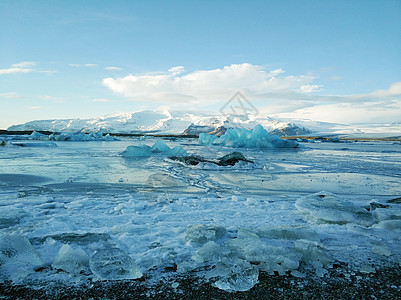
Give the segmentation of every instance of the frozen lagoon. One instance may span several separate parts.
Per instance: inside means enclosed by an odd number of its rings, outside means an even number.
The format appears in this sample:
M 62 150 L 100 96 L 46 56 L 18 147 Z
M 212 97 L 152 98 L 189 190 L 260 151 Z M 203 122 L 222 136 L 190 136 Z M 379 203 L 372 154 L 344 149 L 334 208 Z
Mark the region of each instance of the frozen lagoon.
M 319 276 L 326 276 L 327 270 L 339 263 L 349 265 L 353 270 L 369 273 L 380 267 L 401 263 L 401 204 L 386 202 L 401 196 L 401 146 L 399 142 L 307 143 L 300 149 L 236 149 L 216 146 L 199 146 L 195 140 L 184 139 L 164 140 L 170 147 L 181 146 L 190 154 L 200 155 L 206 158 L 216 158 L 238 150 L 255 163 L 240 162 L 233 167 L 223 167 L 207 164 L 190 167 L 168 160 L 162 153 L 139 159 L 125 158 L 120 155 L 127 147 L 144 143 L 152 146 L 156 139 L 138 140 L 126 139 L 121 141 L 54 142 L 58 147 L 31 147 L 8 146 L 0 148 L 0 177 L 1 279 L 25 284 L 61 280 L 73 284 L 93 280 L 136 278 L 142 275 L 150 282 L 165 277 L 192 272 L 213 282 L 216 287 L 229 291 L 247 290 L 257 283 L 259 270 L 274 274 L 290 272 L 295 276 L 304 277 L 303 263 Z M 117 257 L 115 264 L 110 264 L 110 270 L 97 269 L 100 253 Z M 26 252 L 17 253 L 7 244 L 26 245 Z M 77 267 L 70 269 L 72 263 Z

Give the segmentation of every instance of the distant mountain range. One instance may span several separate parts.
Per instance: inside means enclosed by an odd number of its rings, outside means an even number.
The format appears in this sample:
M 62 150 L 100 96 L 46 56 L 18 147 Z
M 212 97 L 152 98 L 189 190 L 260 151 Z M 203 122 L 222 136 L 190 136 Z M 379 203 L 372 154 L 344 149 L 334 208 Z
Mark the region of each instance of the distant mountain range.
M 203 132 L 207 133 L 215 131 L 218 133 L 224 133 L 225 129 L 233 127 L 241 127 L 250 129 L 260 123 L 268 130 L 280 135 L 294 135 L 311 134 L 310 130 L 290 122 L 282 122 L 267 118 L 259 118 L 251 120 L 246 116 L 232 116 L 228 118 L 222 115 L 215 115 L 204 113 L 194 113 L 175 111 L 153 111 L 148 110 L 138 112 L 117 114 L 89 119 L 40 120 L 32 121 L 23 124 L 10 126 L 7 130 L 14 131 L 24 131 L 29 130 L 59 132 L 75 132 L 79 131 L 86 132 L 130 133 L 149 133 L 172 134 L 197 135 Z
M 389 133 L 397 135 L 401 135 L 401 124 L 359 124 L 355 125 L 339 124 L 306 120 L 279 120 L 260 115 L 255 117 L 246 115 L 228 116 L 196 111 L 191 112 L 159 110 L 154 111 L 148 110 L 138 112 L 113 114 L 89 119 L 62 119 L 40 120 L 32 121 L 22 124 L 10 126 L 8 131 L 27 131 L 32 130 L 39 131 L 62 132 L 82 132 L 91 133 L 95 132 L 114 133 L 173 134 L 198 135 L 203 132 L 218 135 L 222 135 L 228 128 L 237 127 L 251 129 L 260 123 L 269 133 L 281 136 L 291 136 L 327 134 L 336 134 L 361 135 L 367 132 L 378 134 Z

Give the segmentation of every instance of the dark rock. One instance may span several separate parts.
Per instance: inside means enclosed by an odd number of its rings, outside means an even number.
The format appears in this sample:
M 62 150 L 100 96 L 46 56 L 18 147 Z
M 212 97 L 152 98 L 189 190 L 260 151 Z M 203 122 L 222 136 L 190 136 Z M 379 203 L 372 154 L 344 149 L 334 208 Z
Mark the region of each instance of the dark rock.
M 178 161 L 184 163 L 188 165 L 197 165 L 201 162 L 205 162 L 208 161 L 202 158 L 203 157 L 194 156 L 190 155 L 192 156 L 179 156 L 181 157 L 173 156 L 169 157 L 169 159 L 176 161 Z M 213 163 L 215 162 L 209 161 Z
M 226 155 L 222 157 L 218 160 L 218 164 L 222 166 L 225 166 L 229 165 L 234 166 L 237 162 L 242 161 L 253 163 L 253 161 L 251 161 L 245 158 L 242 153 L 238 152 L 233 152 L 231 153 Z
M 209 132 L 208 133 L 208 134 L 214 135 L 218 137 L 222 136 L 223 135 L 224 135 L 227 130 L 227 128 L 223 126 L 220 126 Z
M 386 202 L 389 203 L 401 204 L 401 197 L 399 197 L 397 198 L 392 199 L 390 200 Z
M 172 156 L 168 158 L 175 161 L 178 161 L 186 164 L 187 165 L 197 165 L 202 162 L 210 163 L 215 164 L 221 166 L 234 166 L 237 162 L 242 161 L 253 163 L 253 161 L 249 160 L 244 157 L 242 153 L 238 152 L 233 152 L 231 153 L 226 155 L 218 159 L 217 161 L 205 159 L 201 157 L 197 156 Z
M 377 208 L 388 208 L 389 206 L 390 205 L 386 205 L 375 202 L 371 202 L 370 205 L 370 211 L 372 211 L 376 209 Z

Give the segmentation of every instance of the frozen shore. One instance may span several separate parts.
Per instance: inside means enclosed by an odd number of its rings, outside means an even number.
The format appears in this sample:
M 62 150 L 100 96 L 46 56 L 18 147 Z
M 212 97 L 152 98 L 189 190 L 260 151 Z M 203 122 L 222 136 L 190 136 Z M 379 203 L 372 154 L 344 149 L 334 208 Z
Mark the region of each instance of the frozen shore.
M 380 269 L 374 274 L 351 273 L 340 269 L 331 271 L 329 276 L 322 278 L 317 278 L 312 274 L 305 278 L 297 278 L 289 275 L 283 276 L 272 276 L 265 273 L 260 274 L 260 282 L 248 291 L 231 293 L 215 288 L 209 283 L 190 275 L 172 279 L 168 281 L 162 281 L 153 285 L 148 285 L 146 280 L 132 280 L 89 283 L 79 286 L 73 286 L 60 284 L 42 285 L 31 287 L 6 283 L 0 284 L 0 296 L 4 299 L 24 299 L 28 297 L 32 299 L 158 299 L 162 300 L 166 299 L 306 299 L 399 299 L 401 295 L 401 266 L 395 266 Z

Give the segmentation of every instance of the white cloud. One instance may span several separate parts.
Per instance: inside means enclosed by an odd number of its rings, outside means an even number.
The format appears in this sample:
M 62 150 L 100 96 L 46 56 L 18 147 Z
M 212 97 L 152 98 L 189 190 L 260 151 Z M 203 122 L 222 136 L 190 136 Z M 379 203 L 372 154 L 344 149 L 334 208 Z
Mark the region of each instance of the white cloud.
M 212 104 L 227 101 L 236 91 L 241 91 L 250 97 L 269 92 L 292 91 L 294 92 L 302 90 L 305 94 L 312 91 L 320 86 L 312 84 L 315 78 L 309 75 L 291 76 L 283 76 L 284 71 L 280 69 L 274 70 L 267 72 L 260 66 L 245 63 L 241 64 L 234 64 L 220 69 L 195 71 L 187 74 L 181 74 L 185 71 L 183 66 L 172 67 L 167 74 L 145 75 L 131 75 L 121 78 L 105 78 L 102 84 L 115 92 L 131 99 L 139 101 L 168 102 L 176 103 L 177 102 L 196 102 L 204 104 L 208 103 Z
M 14 92 L 9 92 L 11 93 L 4 93 L 0 94 L 0 97 L 9 98 L 23 98 L 22 96 Z
M 0 75 L 6 74 L 10 74 L 25 73 L 29 73 L 34 71 L 33 69 L 23 68 L 10 68 L 6 69 L 0 69 Z
M 37 65 L 35 62 L 31 62 L 25 61 L 26 62 L 15 63 L 17 64 L 12 64 L 10 68 L 8 68 L 0 69 L 0 75 L 8 74 L 27 73 L 35 72 L 38 73 L 42 73 L 51 74 L 56 72 L 57 71 L 42 70 L 35 68 L 31 68 Z
M 335 122 L 396 122 L 401 120 L 401 82 L 394 83 L 386 90 L 379 90 L 366 94 L 342 95 L 325 95 L 322 85 L 318 84 L 317 79 L 310 75 L 286 75 L 282 69 L 268 70 L 260 66 L 245 63 L 226 66 L 220 69 L 195 71 L 188 73 L 184 73 L 184 67 L 180 66 L 172 68 L 165 73 L 138 75 L 131 75 L 120 78 L 105 78 L 102 84 L 114 92 L 122 95 L 133 101 L 165 103 L 181 107 L 185 104 L 191 105 L 196 104 L 200 107 L 212 107 L 216 109 L 227 101 L 238 91 L 254 104 L 260 112 L 267 115 L 296 118 L 304 118 Z
M 186 69 L 182 66 L 175 66 L 177 67 L 173 67 L 168 70 L 172 75 L 177 75 L 183 73 L 185 70 Z
M 91 64 L 89 63 L 87 64 L 69 64 L 70 67 L 80 68 L 81 67 L 96 67 L 99 65 L 95 64 Z
M 34 110 L 40 110 L 46 108 L 43 106 L 30 106 L 26 108 L 29 108 L 27 109 Z
M 12 64 L 12 67 L 15 68 L 29 68 L 35 66 L 36 64 L 35 62 L 23 61 L 25 62 L 15 63 L 17 64 Z
M 63 103 L 65 102 L 62 97 L 56 97 L 47 95 L 43 95 L 38 97 L 45 100 L 53 101 L 51 102 L 58 103 Z
M 117 71 L 122 70 L 122 68 L 113 66 L 108 66 L 110 67 L 105 67 L 105 70 L 112 70 L 110 71 L 116 70 Z
M 378 102 L 348 103 L 325 104 L 312 106 L 289 112 L 275 115 L 276 117 L 287 118 L 295 118 L 308 119 L 326 122 L 343 123 L 389 123 L 401 121 L 401 100 L 395 100 L 388 103 L 382 101 Z

